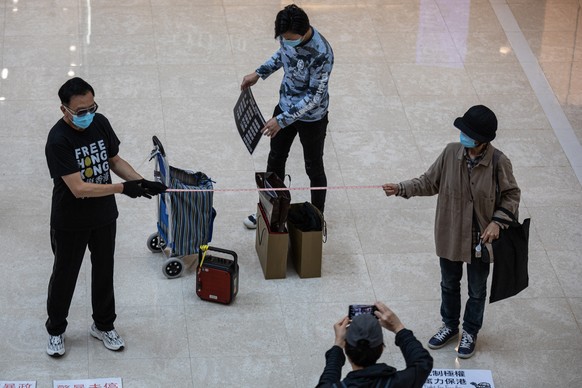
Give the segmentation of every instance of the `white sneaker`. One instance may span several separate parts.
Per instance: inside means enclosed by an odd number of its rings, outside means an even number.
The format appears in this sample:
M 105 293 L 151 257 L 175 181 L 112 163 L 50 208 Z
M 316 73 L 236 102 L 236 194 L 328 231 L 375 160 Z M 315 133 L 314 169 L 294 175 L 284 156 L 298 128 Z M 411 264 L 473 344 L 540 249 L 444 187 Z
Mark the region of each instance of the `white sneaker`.
M 49 339 L 47 347 L 47 354 L 53 357 L 59 357 L 65 354 L 65 350 L 64 335 L 62 334 L 57 336 L 49 335 Z
M 243 224 L 249 229 L 255 229 L 257 228 L 257 224 L 256 213 L 254 213 L 250 215 L 243 220 Z
M 101 340 L 106 348 L 110 350 L 116 351 L 124 349 L 125 344 L 122 338 L 118 334 L 115 329 L 108 331 L 102 331 L 96 328 L 95 324 L 94 322 L 90 329 L 90 334 L 95 338 Z

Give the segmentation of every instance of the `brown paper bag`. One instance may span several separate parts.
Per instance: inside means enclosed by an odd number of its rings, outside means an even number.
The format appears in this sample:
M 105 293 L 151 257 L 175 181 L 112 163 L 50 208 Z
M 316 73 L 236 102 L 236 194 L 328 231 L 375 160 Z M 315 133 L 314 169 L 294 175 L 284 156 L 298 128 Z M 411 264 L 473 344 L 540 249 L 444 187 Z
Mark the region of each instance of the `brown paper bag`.
M 298 274 L 302 278 L 306 278 L 321 277 L 322 257 L 322 253 L 324 237 L 324 229 L 325 231 L 323 216 L 315 206 L 310 203 L 297 203 L 290 205 L 289 214 L 293 213 L 303 206 L 308 206 L 312 208 L 313 213 L 319 216 L 320 220 L 321 229 L 317 230 L 303 231 L 291 221 L 291 217 L 289 217 L 287 224 L 288 225 L 292 259 L 295 268 Z
M 272 231 L 266 218 L 266 214 L 260 202 L 257 207 L 256 249 L 265 279 L 280 279 L 286 277 L 287 263 L 287 259 L 289 247 L 289 235 L 287 231 L 281 232 Z

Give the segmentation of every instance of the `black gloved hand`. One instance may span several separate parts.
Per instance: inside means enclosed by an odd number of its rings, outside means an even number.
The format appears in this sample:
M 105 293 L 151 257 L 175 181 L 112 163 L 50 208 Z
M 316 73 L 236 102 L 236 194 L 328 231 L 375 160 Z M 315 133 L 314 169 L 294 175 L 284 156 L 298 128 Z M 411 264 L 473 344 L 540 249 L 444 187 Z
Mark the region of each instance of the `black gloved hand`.
M 166 191 L 167 190 L 167 186 L 160 182 L 153 181 L 149 181 L 144 179 L 143 181 L 142 179 L 141 186 L 145 189 L 147 194 L 152 195 L 157 195 L 162 193 Z
M 122 193 L 132 198 L 142 197 L 151 198 L 151 195 L 148 194 L 146 190 L 142 185 L 144 180 L 135 180 L 123 182 L 123 189 Z

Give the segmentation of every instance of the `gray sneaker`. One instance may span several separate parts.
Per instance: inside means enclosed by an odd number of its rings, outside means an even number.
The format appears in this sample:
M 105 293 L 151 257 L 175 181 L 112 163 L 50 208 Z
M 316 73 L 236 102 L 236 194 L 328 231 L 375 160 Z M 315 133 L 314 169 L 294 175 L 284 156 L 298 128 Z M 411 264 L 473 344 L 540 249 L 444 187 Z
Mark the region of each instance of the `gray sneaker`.
M 62 334 L 57 336 L 49 335 L 49 339 L 47 347 L 47 355 L 54 357 L 59 357 L 65 354 L 65 348 L 64 335 Z
M 443 325 L 437 332 L 428 342 L 428 347 L 431 349 L 439 349 L 443 347 L 452 340 L 458 338 L 458 334 L 459 332 L 458 328 L 455 329 L 447 327 L 446 325 Z
M 115 329 L 108 331 L 102 331 L 96 328 L 95 324 L 94 322 L 90 329 L 90 334 L 95 338 L 101 340 L 106 348 L 110 350 L 116 351 L 124 349 L 125 344 L 122 338 L 118 334 Z

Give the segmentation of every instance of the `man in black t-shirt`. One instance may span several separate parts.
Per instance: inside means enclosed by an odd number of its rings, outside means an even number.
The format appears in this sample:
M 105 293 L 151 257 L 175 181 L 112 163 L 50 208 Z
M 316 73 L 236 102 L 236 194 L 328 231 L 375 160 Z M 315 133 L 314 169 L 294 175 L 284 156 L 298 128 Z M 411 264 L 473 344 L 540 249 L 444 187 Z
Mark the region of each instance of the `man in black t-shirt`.
M 146 180 L 118 155 L 120 142 L 106 117 L 96 112 L 98 107 L 94 100 L 94 89 L 85 81 L 77 77 L 66 81 L 58 91 L 63 117 L 53 127 L 49 133 L 45 149 L 49 171 L 54 183 L 52 198 L 50 225 L 51 244 L 54 255 L 53 271 L 49 282 L 47 306 L 48 317 L 46 327 L 49 334 L 47 353 L 51 356 L 62 356 L 65 352 L 64 335 L 67 325 L 67 318 L 77 279 L 85 251 L 88 247 L 91 253 L 92 273 L 91 293 L 92 297 L 93 322 L 89 334 L 102 341 L 109 350 L 121 350 L 126 345 L 114 328 L 115 310 L 113 276 L 116 224 L 118 212 L 114 194 L 122 193 L 134 198 L 161 194 L 166 188 L 163 184 Z M 111 171 L 123 179 L 123 183 L 112 184 Z

